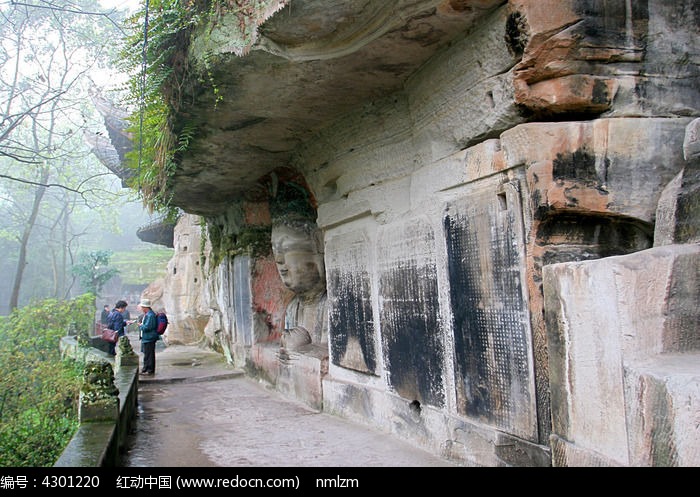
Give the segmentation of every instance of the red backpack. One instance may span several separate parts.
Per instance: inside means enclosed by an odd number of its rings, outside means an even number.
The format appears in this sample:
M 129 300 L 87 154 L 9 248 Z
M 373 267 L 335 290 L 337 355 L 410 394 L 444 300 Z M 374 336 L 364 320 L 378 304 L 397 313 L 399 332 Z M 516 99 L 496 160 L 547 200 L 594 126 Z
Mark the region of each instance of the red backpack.
M 156 314 L 156 318 L 157 326 L 156 330 L 159 335 L 163 335 L 165 332 L 169 323 L 167 316 L 164 312 L 160 312 Z

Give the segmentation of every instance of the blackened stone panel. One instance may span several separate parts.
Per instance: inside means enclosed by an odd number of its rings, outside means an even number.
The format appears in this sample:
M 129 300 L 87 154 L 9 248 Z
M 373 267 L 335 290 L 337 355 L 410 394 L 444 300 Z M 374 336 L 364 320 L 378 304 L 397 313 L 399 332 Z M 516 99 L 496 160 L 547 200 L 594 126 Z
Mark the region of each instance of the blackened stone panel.
M 412 223 L 386 229 L 379 240 L 378 255 L 380 306 L 380 322 L 383 351 L 389 384 L 401 397 L 438 407 L 445 407 L 444 379 L 444 348 L 443 331 L 440 324 L 436 265 L 434 257 L 434 232 L 428 224 L 415 219 Z
M 330 238 L 326 249 L 328 273 L 327 285 L 329 308 L 329 338 L 332 364 L 366 373 L 376 374 L 377 364 L 374 337 L 374 322 L 371 301 L 371 282 L 367 266 L 369 255 L 367 242 L 362 233 L 353 233 Z
M 251 268 L 251 260 L 249 256 L 236 256 L 233 262 L 233 292 L 236 338 L 239 343 L 246 346 L 251 346 L 253 342 L 253 326 L 251 280 L 250 282 Z
M 451 304 L 453 315 L 457 409 L 459 413 L 525 438 L 536 440 L 536 419 L 531 337 L 526 301 L 523 293 L 524 251 L 522 231 L 522 219 L 517 184 L 498 187 L 485 183 L 484 188 L 477 190 L 466 199 L 448 205 L 444 222 L 447 249 Z

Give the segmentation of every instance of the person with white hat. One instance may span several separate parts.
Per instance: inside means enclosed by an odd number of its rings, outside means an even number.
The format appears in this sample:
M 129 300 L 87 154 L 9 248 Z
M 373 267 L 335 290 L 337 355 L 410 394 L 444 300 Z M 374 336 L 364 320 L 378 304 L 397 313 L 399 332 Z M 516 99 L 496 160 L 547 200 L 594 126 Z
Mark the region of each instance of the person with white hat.
M 143 319 L 139 327 L 141 337 L 143 357 L 143 366 L 140 374 L 149 375 L 155 375 L 156 361 L 155 354 L 156 342 L 161 338 L 157 331 L 157 320 L 150 300 L 144 298 L 138 303 L 144 314 Z

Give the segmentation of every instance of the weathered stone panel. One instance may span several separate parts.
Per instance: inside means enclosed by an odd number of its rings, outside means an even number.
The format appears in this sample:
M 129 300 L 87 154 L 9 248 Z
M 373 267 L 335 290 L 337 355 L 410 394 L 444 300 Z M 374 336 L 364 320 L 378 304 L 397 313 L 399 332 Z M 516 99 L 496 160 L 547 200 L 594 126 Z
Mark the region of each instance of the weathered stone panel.
M 367 262 L 369 258 L 369 243 L 362 233 L 335 236 L 327 240 L 326 250 L 328 279 L 327 284 L 329 308 L 329 335 L 331 359 L 334 364 L 365 373 L 376 374 L 377 360 L 374 339 L 374 320 L 371 299 L 371 282 Z
M 425 220 L 415 219 L 409 223 L 388 227 L 382 230 L 378 240 L 378 257 L 381 335 L 389 386 L 404 398 L 439 407 L 445 406 L 443 329 L 439 319 L 439 306 L 433 230 Z
M 457 409 L 460 414 L 487 423 L 510 433 L 532 440 L 537 438 L 532 350 L 528 312 L 523 287 L 523 242 L 522 215 L 517 184 L 503 185 L 494 189 L 490 181 L 464 199 L 449 204 L 444 220 L 450 288 L 450 303 L 453 315 Z
M 632 2 L 636 9 L 648 8 L 647 32 L 641 34 L 645 50 L 641 73 L 634 90 L 639 102 L 639 106 L 647 115 L 668 116 L 697 116 L 700 112 L 700 45 L 698 41 L 700 34 L 700 8 L 696 0 L 676 0 L 672 1 L 652 0 L 645 2 Z
M 682 148 L 685 127 L 690 119 L 602 119 L 586 122 L 534 123 L 519 125 L 502 134 L 501 144 L 509 167 L 527 164 L 535 218 L 540 218 L 549 211 L 563 209 L 579 212 L 587 211 L 624 215 L 649 223 L 653 221 L 658 200 L 664 187 L 685 166 L 679 152 Z
M 583 262 L 575 262 L 546 266 L 543 271 L 547 329 L 549 348 L 553 435 L 558 439 L 556 460 L 569 464 L 597 460 L 608 465 L 639 466 L 696 466 L 700 461 L 700 437 L 696 428 L 700 417 L 697 396 L 700 385 L 700 364 L 698 360 L 700 319 L 700 246 L 689 244 L 658 247 L 628 255 Z
M 517 34 L 510 37 L 519 40 L 524 52 L 522 60 L 515 69 L 515 100 L 536 115 L 570 114 L 610 112 L 617 115 L 687 116 L 697 114 L 700 99 L 698 61 L 700 54 L 696 40 L 698 35 L 697 8 L 692 0 L 672 2 L 602 2 L 595 0 L 512 0 L 513 22 Z M 682 20 L 695 19 L 695 23 Z
M 244 346 L 249 347 L 254 343 L 253 336 L 253 316 L 252 312 L 253 308 L 252 303 L 253 298 L 251 288 L 251 260 L 250 256 L 239 256 L 234 258 L 233 265 L 233 282 L 232 287 L 235 322 L 236 342 Z
M 625 393 L 629 403 L 628 412 L 630 431 L 637 436 L 630 436 L 631 457 L 630 465 L 636 467 L 648 466 L 659 467 L 697 467 L 700 462 L 700 435 L 697 428 L 700 424 L 700 352 L 688 353 L 664 354 L 638 365 L 625 369 Z
M 321 204 L 330 199 L 344 198 L 355 192 L 392 179 L 403 177 L 415 168 L 414 158 L 416 151 L 411 140 L 410 119 L 405 95 L 397 93 L 388 98 L 375 100 L 360 107 L 349 115 L 324 129 L 312 140 L 300 147 L 299 153 L 304 159 L 296 166 L 309 177 L 309 183 Z M 315 174 L 308 174 L 308 170 L 313 170 Z
M 443 158 L 488 136 L 492 136 L 525 119 L 514 102 L 512 69 L 519 59 L 519 55 L 511 52 L 505 42 L 508 8 L 502 7 L 492 14 L 485 17 L 469 35 L 442 53 L 434 57 L 423 69 L 409 80 L 407 86 L 412 127 L 416 143 L 420 145 L 420 150 L 431 160 Z M 479 49 L 473 50 L 476 45 Z
M 700 117 L 687 124 L 683 147 L 684 157 L 686 161 L 685 167 L 666 187 L 657 207 L 654 240 L 654 246 L 679 243 L 695 243 L 700 242 L 700 224 L 697 220 L 700 215 Z

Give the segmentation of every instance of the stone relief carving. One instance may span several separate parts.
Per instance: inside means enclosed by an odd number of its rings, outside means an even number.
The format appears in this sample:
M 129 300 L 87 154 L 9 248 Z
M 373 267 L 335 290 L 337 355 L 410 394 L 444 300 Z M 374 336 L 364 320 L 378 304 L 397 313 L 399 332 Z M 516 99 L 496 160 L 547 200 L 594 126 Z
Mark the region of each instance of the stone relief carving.
M 274 259 L 281 278 L 285 286 L 295 293 L 286 308 L 284 328 L 280 343 L 281 347 L 286 350 L 296 350 L 308 344 L 326 344 L 328 339 L 327 301 L 323 241 L 323 235 L 315 222 L 302 218 L 286 217 L 273 223 L 271 235 L 271 240 Z

